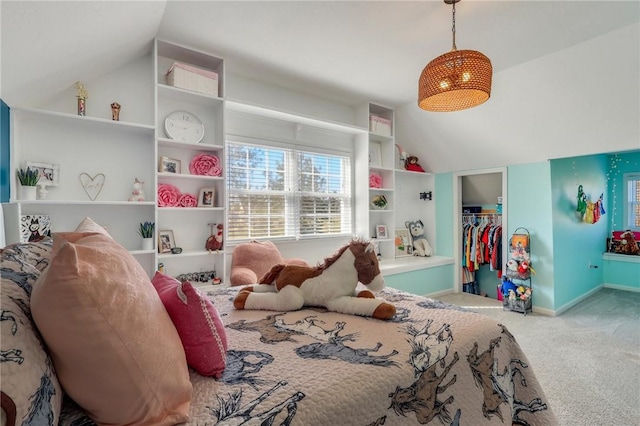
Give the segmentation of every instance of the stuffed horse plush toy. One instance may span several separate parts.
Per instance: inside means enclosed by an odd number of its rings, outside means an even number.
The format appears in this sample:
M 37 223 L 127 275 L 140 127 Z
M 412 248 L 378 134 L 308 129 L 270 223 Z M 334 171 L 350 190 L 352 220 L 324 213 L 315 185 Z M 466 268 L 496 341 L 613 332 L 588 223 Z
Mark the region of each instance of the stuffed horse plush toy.
M 233 302 L 236 309 L 252 309 L 282 311 L 298 310 L 305 306 L 322 306 L 331 311 L 372 317 L 380 319 L 390 319 L 395 315 L 396 311 L 394 306 L 374 296 L 373 292 L 384 289 L 384 280 L 379 268 L 377 257 L 372 243 L 358 240 L 353 240 L 316 267 L 277 264 L 259 280 L 259 284 L 247 286 L 240 291 Z M 356 287 L 360 281 L 367 289 L 358 291 Z

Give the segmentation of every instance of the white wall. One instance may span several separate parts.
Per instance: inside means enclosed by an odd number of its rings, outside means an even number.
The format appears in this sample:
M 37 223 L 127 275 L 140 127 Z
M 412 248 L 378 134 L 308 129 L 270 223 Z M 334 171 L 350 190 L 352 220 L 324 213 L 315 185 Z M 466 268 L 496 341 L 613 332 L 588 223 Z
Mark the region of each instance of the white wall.
M 432 113 L 420 110 L 414 102 L 396 109 L 396 140 L 411 153 L 420 157 L 421 163 L 427 170 L 435 173 L 486 168 L 516 164 L 522 164 L 580 155 L 636 149 L 640 148 L 640 33 L 638 23 L 563 50 L 494 74 L 491 98 L 485 104 L 472 109 L 450 113 Z
M 265 83 L 233 73 L 233 69 L 227 69 L 226 76 L 226 99 L 242 102 L 273 109 L 278 111 L 292 113 L 297 115 L 350 125 L 359 125 L 366 128 L 367 123 L 356 123 L 356 108 L 337 102 L 306 94 L 283 87 Z M 364 116 L 365 121 L 369 117 Z

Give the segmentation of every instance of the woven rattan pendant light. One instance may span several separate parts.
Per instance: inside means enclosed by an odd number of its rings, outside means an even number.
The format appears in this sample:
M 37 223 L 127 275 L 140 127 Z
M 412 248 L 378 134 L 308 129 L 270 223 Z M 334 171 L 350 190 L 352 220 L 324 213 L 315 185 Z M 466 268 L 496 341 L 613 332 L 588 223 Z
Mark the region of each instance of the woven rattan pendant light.
M 462 110 L 474 107 L 483 103 L 490 97 L 492 80 L 492 66 L 488 57 L 478 51 L 468 50 L 457 50 L 455 40 L 455 5 L 459 0 L 443 0 L 447 4 L 452 4 L 452 23 L 453 45 L 451 51 L 432 60 L 423 70 L 419 79 L 419 89 L 418 106 L 424 110 L 438 112 L 446 112 Z

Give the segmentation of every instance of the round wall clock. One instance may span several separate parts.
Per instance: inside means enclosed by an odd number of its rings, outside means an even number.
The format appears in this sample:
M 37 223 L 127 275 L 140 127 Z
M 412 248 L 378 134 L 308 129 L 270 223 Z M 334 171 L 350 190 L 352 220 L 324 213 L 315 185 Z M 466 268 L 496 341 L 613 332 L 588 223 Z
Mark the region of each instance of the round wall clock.
M 177 141 L 191 143 L 198 143 L 204 138 L 204 124 L 193 114 L 186 111 L 175 111 L 166 116 L 164 124 L 165 132 L 168 137 Z

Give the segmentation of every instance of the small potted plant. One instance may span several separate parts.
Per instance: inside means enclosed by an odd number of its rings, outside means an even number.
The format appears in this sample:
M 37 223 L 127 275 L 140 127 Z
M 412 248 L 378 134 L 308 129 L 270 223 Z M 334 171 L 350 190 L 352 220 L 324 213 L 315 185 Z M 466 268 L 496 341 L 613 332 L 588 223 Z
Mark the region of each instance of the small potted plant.
M 38 170 L 27 167 L 27 170 L 21 169 L 16 170 L 16 176 L 22 186 L 19 189 L 19 198 L 25 200 L 36 200 L 36 186 L 38 183 L 40 175 Z
M 382 210 L 386 209 L 388 202 L 385 196 L 383 195 L 376 195 L 371 201 L 371 208 L 375 210 Z
M 155 223 L 147 221 L 139 224 L 138 233 L 143 239 L 143 250 L 153 250 L 153 240 L 155 227 Z

